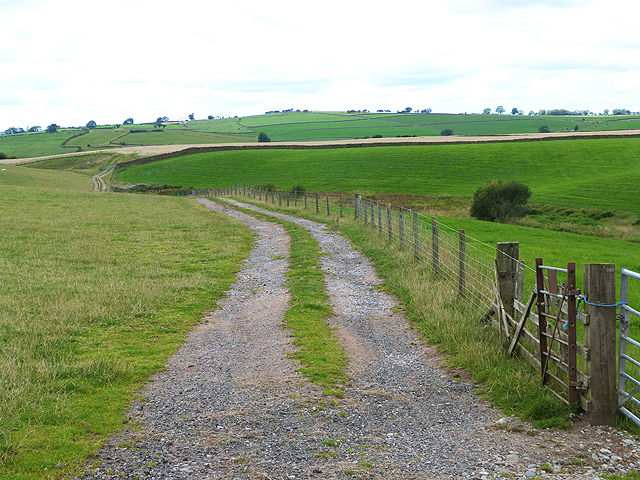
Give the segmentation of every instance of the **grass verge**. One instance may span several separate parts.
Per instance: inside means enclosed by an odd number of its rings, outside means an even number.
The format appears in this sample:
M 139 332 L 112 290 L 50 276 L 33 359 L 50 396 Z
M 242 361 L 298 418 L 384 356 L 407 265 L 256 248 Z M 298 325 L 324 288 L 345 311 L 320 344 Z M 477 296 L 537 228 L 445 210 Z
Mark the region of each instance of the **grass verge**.
M 291 329 L 294 339 L 293 344 L 300 347 L 291 357 L 299 360 L 302 365 L 300 371 L 312 382 L 323 386 L 325 395 L 344 396 L 343 385 L 347 377 L 345 371 L 347 360 L 344 347 L 338 343 L 336 336 L 326 320 L 333 314 L 326 291 L 325 278 L 319 264 L 319 258 L 323 255 L 319 248 L 318 243 L 304 228 L 291 222 L 268 215 L 261 214 L 251 210 L 239 208 L 252 216 L 279 223 L 287 232 L 291 238 L 290 253 L 290 268 L 286 274 L 288 278 L 286 283 L 291 295 L 290 306 L 285 314 L 284 325 Z

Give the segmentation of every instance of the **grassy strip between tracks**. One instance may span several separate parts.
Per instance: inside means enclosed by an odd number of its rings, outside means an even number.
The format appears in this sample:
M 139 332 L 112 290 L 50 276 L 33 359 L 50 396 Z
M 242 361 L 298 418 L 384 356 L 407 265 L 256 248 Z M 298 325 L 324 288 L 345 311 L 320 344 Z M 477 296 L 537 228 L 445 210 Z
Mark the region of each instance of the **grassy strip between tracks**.
M 271 210 L 310 219 L 339 229 L 353 244 L 357 249 L 374 262 L 377 274 L 384 280 L 383 289 L 394 295 L 403 303 L 405 316 L 412 326 L 428 343 L 436 345 L 445 358 L 446 366 L 451 369 L 454 377 L 469 377 L 480 386 L 479 392 L 507 414 L 515 414 L 531 422 L 536 428 L 569 427 L 571 411 L 549 391 L 540 385 L 539 373 L 524 360 L 511 357 L 500 347 L 498 334 L 489 327 L 484 327 L 475 314 L 467 309 L 460 303 L 449 285 L 434 276 L 428 266 L 413 263 L 411 252 L 401 252 L 390 247 L 368 228 L 359 223 L 355 223 L 350 216 L 339 218 L 335 215 L 329 217 L 299 210 L 282 208 L 238 197 L 238 200 L 262 206 Z
M 258 218 L 279 223 L 287 232 L 291 238 L 290 253 L 290 267 L 287 273 L 287 283 L 291 296 L 290 305 L 285 315 L 284 324 L 293 331 L 294 340 L 293 344 L 300 347 L 291 357 L 299 360 L 302 365 L 300 371 L 312 382 L 323 386 L 325 395 L 343 396 L 343 385 L 347 378 L 345 371 L 347 359 L 344 347 L 337 341 L 335 333 L 326 321 L 333 313 L 326 290 L 325 278 L 318 261 L 322 255 L 317 242 L 304 228 L 291 222 L 243 208 L 234 207 Z
M 62 190 L 73 173 L 54 174 L 23 168 L 15 186 L 5 185 L 0 190 L 0 202 L 4 212 L 0 219 L 0 420 L 0 478 L 19 480 L 69 477 L 113 434 L 123 427 L 130 402 L 152 373 L 163 369 L 167 358 L 176 351 L 188 332 L 226 291 L 251 248 L 252 235 L 245 227 L 223 215 L 214 214 L 190 200 L 154 196 L 96 194 Z M 76 175 L 89 187 L 87 176 Z M 51 185 L 57 179 L 63 183 Z

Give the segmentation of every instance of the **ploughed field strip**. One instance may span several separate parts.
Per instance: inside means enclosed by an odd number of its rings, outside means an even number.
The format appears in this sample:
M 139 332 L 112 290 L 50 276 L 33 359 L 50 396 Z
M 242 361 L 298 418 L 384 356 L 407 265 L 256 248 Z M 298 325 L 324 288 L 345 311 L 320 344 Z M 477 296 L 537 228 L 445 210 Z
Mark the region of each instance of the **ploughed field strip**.
M 350 380 L 343 398 L 326 397 L 296 371 L 297 362 L 286 357 L 295 350 L 282 322 L 289 298 L 285 285 L 289 239 L 282 227 L 200 198 L 202 204 L 239 219 L 256 233 L 256 245 L 234 285 L 217 310 L 208 315 L 169 364 L 167 370 L 154 377 L 128 415 L 137 425 L 110 441 L 83 475 L 91 478 L 193 479 L 428 478 L 525 478 L 536 473 L 543 478 L 592 478 L 593 470 L 554 475 L 546 471 L 583 450 L 588 464 L 587 447 L 580 444 L 580 436 L 558 435 L 554 444 L 544 449 L 535 446 L 549 440 L 530 436 L 531 428 L 511 419 L 508 430 L 495 425 L 501 414 L 482 403 L 468 383 L 457 382 L 439 368 L 433 350 L 421 344 L 398 310 L 396 300 L 374 288 L 379 281 L 370 262 L 351 247 L 350 242 L 319 224 L 229 200 L 232 204 L 273 215 L 305 227 L 325 252 L 322 262 L 335 315 L 329 320 L 348 354 Z M 602 446 L 613 447 L 628 441 L 602 431 Z

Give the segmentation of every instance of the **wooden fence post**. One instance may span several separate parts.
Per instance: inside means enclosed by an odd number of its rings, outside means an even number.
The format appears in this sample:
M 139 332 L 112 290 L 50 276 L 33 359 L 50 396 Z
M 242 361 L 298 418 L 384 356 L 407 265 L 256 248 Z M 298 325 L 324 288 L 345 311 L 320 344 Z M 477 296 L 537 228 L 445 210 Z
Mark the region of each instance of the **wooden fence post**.
M 404 222 L 403 218 L 402 207 L 400 207 L 399 210 L 399 244 L 400 250 L 404 250 Z
M 316 194 L 316 213 L 319 214 L 319 199 L 317 191 Z
M 329 197 L 327 193 L 326 197 L 327 213 L 328 216 L 330 216 L 330 212 Z
M 517 291 L 522 292 L 523 288 L 515 286 L 518 279 L 519 263 L 519 242 L 497 242 L 497 264 L 500 296 L 506 312 L 515 319 L 514 308 L 514 301 Z M 524 299 L 518 298 L 519 302 Z
M 590 378 L 590 387 L 586 396 L 591 402 L 590 421 L 592 425 L 616 425 L 617 395 L 617 386 L 616 363 L 617 358 L 616 345 L 616 309 L 615 305 L 616 301 L 615 287 L 616 283 L 614 264 L 584 264 L 584 293 L 591 322 L 585 326 L 585 346 L 589 348 L 591 353 L 590 359 L 586 361 L 586 373 Z M 592 304 L 608 305 L 601 306 Z
M 359 217 L 359 195 L 356 194 L 354 198 L 354 220 L 357 220 Z
M 340 212 L 340 218 L 344 217 L 343 216 L 343 198 L 341 193 L 339 198 Z
M 419 252 L 419 235 L 418 220 L 418 216 L 417 212 L 413 212 L 413 232 L 414 254 L 414 259 L 417 263 L 420 257 Z
M 433 274 L 439 274 L 439 241 L 438 226 L 437 217 L 432 217 L 432 254 Z
M 377 202 L 378 212 L 378 219 L 379 235 L 382 236 L 383 232 L 382 214 L 382 210 L 381 203 L 379 202 Z
M 465 298 L 466 280 L 466 234 L 465 230 L 459 230 L 459 266 L 458 285 L 459 295 L 461 298 Z
M 393 239 L 393 237 L 392 230 L 393 232 L 392 223 L 391 205 L 389 202 L 387 205 L 387 219 L 388 233 L 388 237 L 389 243 L 392 243 Z
M 375 221 L 374 204 L 372 199 L 370 207 L 371 219 L 371 226 L 375 231 Z

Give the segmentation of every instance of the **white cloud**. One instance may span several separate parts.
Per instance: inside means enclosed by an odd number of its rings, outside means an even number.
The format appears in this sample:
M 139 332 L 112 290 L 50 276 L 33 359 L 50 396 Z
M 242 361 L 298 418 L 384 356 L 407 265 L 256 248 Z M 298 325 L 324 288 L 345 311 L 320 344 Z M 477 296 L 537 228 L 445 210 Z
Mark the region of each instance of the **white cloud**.
M 174 119 L 195 111 L 197 118 L 213 115 L 248 115 L 281 108 L 338 109 L 359 108 L 396 110 L 408 106 L 453 112 L 471 112 L 512 103 L 523 110 L 546 108 L 589 109 L 595 111 L 616 108 L 639 110 L 640 48 L 631 0 L 462 0 L 436 3 L 413 0 L 376 0 L 366 3 L 331 0 L 312 5 L 288 0 L 228 2 L 156 0 L 113 0 L 105 2 L 34 0 L 2 0 L 0 11 L 4 25 L 0 32 L 0 117 L 0 129 L 36 124 L 84 125 L 90 118 L 100 123 L 119 123 L 130 115 L 138 121 L 151 121 L 164 114 Z

